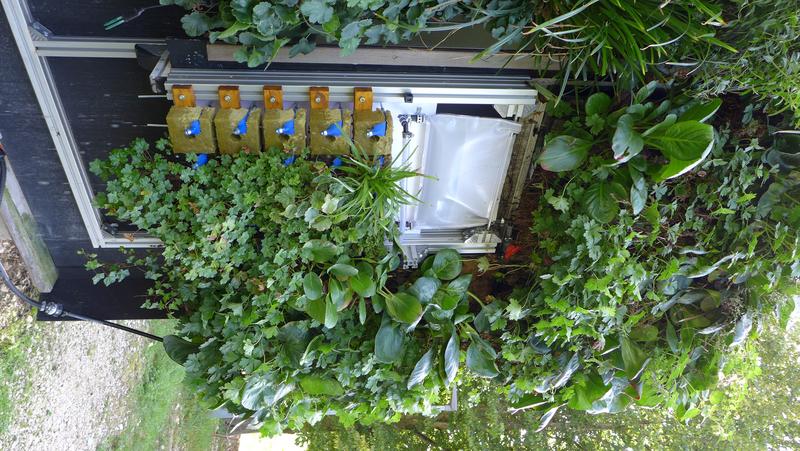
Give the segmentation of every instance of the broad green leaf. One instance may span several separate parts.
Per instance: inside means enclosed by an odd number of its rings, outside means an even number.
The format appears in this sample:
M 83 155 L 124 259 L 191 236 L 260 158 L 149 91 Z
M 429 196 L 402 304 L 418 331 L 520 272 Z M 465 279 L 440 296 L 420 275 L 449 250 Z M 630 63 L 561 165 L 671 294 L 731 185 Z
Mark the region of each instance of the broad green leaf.
M 624 369 L 629 380 L 634 381 L 638 379 L 647 364 L 650 360 L 639 346 L 635 344 L 627 337 L 621 337 L 620 340 L 621 353 L 624 366 Z
M 612 139 L 612 148 L 615 160 L 619 161 L 623 160 L 627 161 L 641 152 L 644 146 L 644 141 L 641 134 L 634 129 L 635 119 L 631 114 L 624 114 L 619 119 L 617 123 L 615 132 Z
M 751 312 L 746 312 L 737 322 L 734 329 L 734 335 L 730 346 L 735 347 L 740 345 L 745 342 L 752 328 L 753 322 L 753 318 Z
M 387 311 L 391 317 L 399 321 L 410 324 L 414 322 L 422 313 L 422 305 L 416 297 L 408 293 L 400 292 L 393 295 L 385 299 Z
M 462 296 L 450 290 L 446 286 L 438 290 L 434 295 L 431 301 L 432 304 L 435 304 L 445 311 L 450 311 L 454 309 L 458 304 Z
M 319 298 L 319 299 L 307 301 L 306 308 L 306 312 L 311 318 L 315 320 L 321 324 L 324 324 L 326 319 L 326 307 L 327 303 L 324 298 Z
M 358 269 L 350 265 L 341 263 L 337 263 L 328 268 L 327 272 L 334 275 L 337 279 L 341 280 L 345 280 L 358 274 Z
M 308 365 L 313 362 L 312 353 L 316 351 L 321 345 L 324 339 L 324 334 L 319 334 L 314 337 L 308 344 L 300 359 L 299 363 L 302 367 Z
M 358 273 L 349 279 L 350 285 L 354 292 L 363 297 L 370 297 L 374 295 L 377 289 L 376 283 L 375 283 L 372 265 L 366 262 L 359 262 L 356 266 Z
M 301 322 L 289 322 L 280 328 L 277 335 L 277 339 L 282 345 L 282 352 L 294 365 L 298 366 L 310 340 L 308 330 L 303 326 Z
M 572 386 L 574 389 L 574 394 L 568 403 L 568 407 L 577 410 L 587 410 L 591 408 L 593 403 L 605 395 L 611 387 L 607 385 L 603 382 L 603 378 L 594 371 L 592 371 L 584 379 Z
M 323 285 L 321 279 L 316 273 L 310 272 L 305 275 L 303 282 L 304 293 L 307 299 L 311 301 L 317 300 L 322 297 L 323 289 Z
M 385 321 L 378 331 L 375 340 L 375 356 L 378 361 L 385 363 L 392 363 L 398 361 L 402 356 L 404 335 L 398 324 L 390 321 Z
M 470 370 L 483 377 L 492 378 L 497 376 L 499 372 L 495 363 L 496 353 L 492 347 L 481 339 L 478 338 L 473 340 L 468 348 L 466 355 L 466 365 Z
M 717 98 L 705 103 L 698 103 L 682 113 L 678 119 L 679 122 L 688 121 L 693 121 L 704 122 L 711 118 L 718 110 L 722 104 L 722 100 Z
M 550 403 L 544 399 L 541 394 L 535 393 L 530 393 L 525 395 L 517 401 L 510 404 L 510 407 L 516 411 L 528 409 L 530 408 L 535 409 L 543 406 Z
M 460 355 L 460 342 L 455 327 L 454 327 L 451 334 L 444 351 L 444 358 L 445 380 L 447 386 L 449 386 L 454 380 L 457 374 L 459 365 Z
M 314 24 L 324 24 L 330 21 L 334 14 L 334 10 L 331 5 L 333 2 L 326 0 L 303 0 L 300 6 L 300 10 L 303 15 L 307 17 L 310 22 Z
M 276 384 L 271 378 L 264 375 L 254 375 L 249 377 L 242 391 L 241 404 L 247 409 L 255 411 L 262 409 L 271 407 L 280 400 L 292 391 L 295 387 L 293 383 Z
M 360 297 L 359 300 L 358 310 L 359 316 L 359 320 L 360 324 L 364 325 L 366 320 L 366 305 L 365 301 L 363 297 Z
M 577 168 L 585 161 L 593 142 L 571 136 L 563 135 L 553 138 L 547 142 L 543 151 L 538 160 L 542 168 L 548 171 L 557 172 L 571 171 Z
M 338 322 L 338 312 L 337 307 L 334 303 L 330 296 L 325 296 L 325 307 L 324 326 L 329 329 L 335 327 Z
M 593 184 L 584 192 L 583 201 L 588 213 L 592 218 L 601 223 L 608 223 L 617 218 L 620 208 L 617 200 L 614 195 L 623 187 L 617 186 L 612 182 L 598 182 Z
M 713 126 L 696 121 L 685 121 L 678 122 L 664 129 L 651 134 L 647 138 L 647 143 L 661 151 L 665 156 L 671 160 L 692 161 L 702 157 L 707 150 L 713 145 L 714 137 L 714 131 Z
M 407 291 L 415 296 L 424 305 L 429 303 L 441 285 L 441 283 L 438 279 L 431 277 L 419 277 Z
M 336 379 L 314 375 L 305 375 L 300 380 L 300 385 L 303 391 L 311 395 L 320 396 L 332 396 L 334 397 L 342 395 L 344 391 L 342 386 Z
M 308 258 L 318 263 L 325 263 L 340 253 L 339 247 L 328 241 L 315 239 L 307 242 L 303 247 L 303 253 L 304 257 Z
M 167 335 L 163 337 L 163 346 L 166 353 L 172 360 L 181 365 L 184 365 L 189 356 L 198 352 L 199 348 L 194 344 L 175 335 Z
M 235 35 L 241 31 L 248 29 L 251 24 L 239 22 L 237 21 L 225 30 L 216 35 L 216 39 L 225 39 Z
M 431 268 L 436 277 L 442 280 L 451 280 L 457 277 L 461 273 L 462 265 L 460 254 L 456 251 L 452 249 L 444 249 L 437 252 L 434 258 Z
M 671 321 L 667 321 L 666 339 L 669 347 L 672 352 L 678 354 L 680 350 L 678 338 L 674 327 Z
M 629 169 L 633 182 L 630 191 L 630 199 L 634 216 L 638 215 L 644 208 L 646 204 L 648 196 L 647 185 L 641 172 L 635 169 L 631 166 Z
M 633 104 L 643 104 L 653 93 L 658 86 L 658 82 L 654 80 L 650 82 L 646 85 L 639 89 L 635 95 L 633 100 Z
M 670 127 L 677 122 L 677 115 L 673 114 L 668 114 L 661 122 L 651 127 L 643 132 L 641 136 L 646 137 L 652 134 L 657 133 Z
M 432 369 L 434 350 L 432 348 L 423 355 L 416 364 L 407 382 L 407 389 L 410 389 L 414 386 L 423 382 Z
M 587 99 L 585 106 L 585 111 L 587 116 L 590 116 L 594 114 L 603 115 L 609 111 L 612 101 L 610 97 L 607 94 L 600 92 L 597 93 L 593 94 Z
M 188 36 L 193 37 L 200 36 L 209 31 L 210 27 L 209 27 L 211 19 L 205 14 L 198 12 L 193 12 L 190 14 L 184 15 L 181 19 L 181 23 L 184 30 Z

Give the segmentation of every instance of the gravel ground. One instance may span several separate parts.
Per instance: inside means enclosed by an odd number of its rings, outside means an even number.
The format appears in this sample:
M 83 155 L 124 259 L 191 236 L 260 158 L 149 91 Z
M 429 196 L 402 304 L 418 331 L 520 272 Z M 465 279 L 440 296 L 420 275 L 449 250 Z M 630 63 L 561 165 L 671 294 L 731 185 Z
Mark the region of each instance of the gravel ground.
M 27 367 L 20 368 L 13 389 L 13 403 L 15 407 L 15 417 L 7 432 L 0 437 L 0 450 L 36 450 L 59 451 L 95 450 L 105 439 L 124 429 L 128 411 L 129 388 L 138 382 L 142 372 L 141 352 L 150 344 L 146 339 L 98 325 L 75 322 L 35 322 L 27 309 L 4 286 L 0 283 L 0 329 L 25 317 L 25 333 L 33 335 Z M 20 287 L 31 293 L 30 283 L 25 279 L 24 268 L 12 243 L 0 241 L 0 257 L 12 277 Z M 126 321 L 122 323 L 137 328 L 146 328 L 145 321 Z

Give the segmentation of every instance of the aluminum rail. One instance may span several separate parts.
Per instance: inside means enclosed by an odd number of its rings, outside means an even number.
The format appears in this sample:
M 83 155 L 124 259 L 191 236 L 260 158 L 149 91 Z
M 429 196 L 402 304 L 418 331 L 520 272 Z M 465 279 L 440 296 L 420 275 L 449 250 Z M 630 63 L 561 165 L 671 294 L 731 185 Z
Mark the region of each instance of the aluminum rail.
M 165 86 L 170 97 L 173 85 L 191 85 L 198 100 L 215 101 L 218 97 L 218 86 L 235 84 L 239 86 L 241 99 L 248 101 L 262 101 L 264 85 L 278 85 L 283 87 L 285 101 L 307 101 L 309 87 L 322 85 L 330 87 L 330 102 L 352 102 L 353 87 L 366 86 L 372 87 L 375 102 L 450 103 L 454 104 L 535 105 L 537 91 L 529 85 L 530 76 L 487 75 L 423 74 L 405 73 L 399 74 L 352 72 L 312 72 L 224 70 L 182 69 L 172 67 L 166 75 Z

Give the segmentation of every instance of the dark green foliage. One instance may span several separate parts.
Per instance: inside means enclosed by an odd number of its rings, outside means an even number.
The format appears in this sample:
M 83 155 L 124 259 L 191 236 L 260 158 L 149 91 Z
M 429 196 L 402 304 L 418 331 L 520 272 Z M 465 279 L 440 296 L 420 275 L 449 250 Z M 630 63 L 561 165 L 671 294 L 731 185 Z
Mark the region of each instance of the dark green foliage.
M 642 0 L 635 1 L 565 0 L 542 2 L 527 0 L 480 0 L 472 2 L 427 0 L 284 0 L 272 2 L 245 0 L 226 0 L 202 13 L 193 11 L 181 20 L 188 35 L 197 36 L 211 30 L 209 40 L 245 45 L 236 54 L 236 58 L 252 67 L 268 62 L 281 47 L 292 44 L 290 55 L 313 52 L 317 41 L 337 42 L 343 54 L 350 54 L 360 45 L 398 44 L 425 32 L 450 31 L 476 26 L 482 27 L 489 31 L 495 41 L 475 58 L 494 54 L 509 47 L 519 52 L 545 56 L 541 62 L 548 62 L 555 58 L 563 59 L 566 77 L 581 75 L 588 71 L 604 76 L 609 75 L 641 81 L 654 65 L 702 60 L 715 48 L 734 50 L 714 37 L 716 28 L 724 23 L 718 1 Z M 193 9 L 195 2 L 183 2 L 184 8 Z M 176 3 L 170 0 L 161 3 Z
M 720 31 L 720 38 L 738 49 L 737 53 L 714 51 L 695 75 L 699 92 L 706 96 L 716 96 L 726 92 L 754 95 L 760 102 L 760 106 L 772 115 L 789 109 L 794 115 L 796 124 L 800 119 L 800 15 L 800 0 L 729 0 L 730 5 L 729 24 Z

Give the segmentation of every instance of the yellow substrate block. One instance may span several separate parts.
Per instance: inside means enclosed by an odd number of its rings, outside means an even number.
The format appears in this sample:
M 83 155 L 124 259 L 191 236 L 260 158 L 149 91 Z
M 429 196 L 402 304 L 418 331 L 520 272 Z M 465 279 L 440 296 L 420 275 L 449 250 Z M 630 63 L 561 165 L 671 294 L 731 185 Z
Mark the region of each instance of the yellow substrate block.
M 169 111 L 166 119 L 170 138 L 174 152 L 179 153 L 204 153 L 208 154 L 216 152 L 216 143 L 213 124 L 215 109 L 208 107 L 185 107 L 173 106 Z M 201 132 L 198 135 L 190 136 L 185 135 L 185 130 L 193 121 L 199 119 Z
M 348 154 L 350 150 L 350 141 L 352 134 L 352 115 L 350 110 L 310 110 L 309 115 L 309 124 L 310 148 L 312 155 L 339 155 Z M 342 121 L 343 125 L 342 130 L 342 135 L 337 137 L 322 136 L 321 132 L 327 129 L 331 125 L 339 121 Z
M 391 155 L 392 133 L 393 124 L 391 115 L 389 111 L 384 112 L 380 111 L 359 111 L 355 113 L 354 128 L 354 141 L 357 147 L 368 154 L 374 156 L 381 155 Z M 382 137 L 368 137 L 366 133 L 376 125 L 385 121 L 387 124 L 386 135 Z
M 227 154 L 234 154 L 242 151 L 247 152 L 260 152 L 261 148 L 260 139 L 260 123 L 261 109 L 251 109 L 246 121 L 247 127 L 246 133 L 242 135 L 236 135 L 234 132 L 237 128 L 240 121 L 247 115 L 248 109 L 238 108 L 240 109 L 220 109 L 217 113 L 214 121 L 216 128 L 216 132 L 220 153 Z
M 264 146 L 265 149 L 278 148 L 291 153 L 299 152 L 306 147 L 306 111 L 303 109 L 293 110 L 265 110 L 262 118 Z M 285 135 L 279 134 L 275 131 L 280 128 L 288 121 L 294 119 L 295 130 L 293 135 Z

